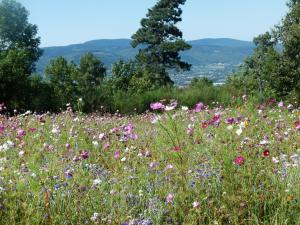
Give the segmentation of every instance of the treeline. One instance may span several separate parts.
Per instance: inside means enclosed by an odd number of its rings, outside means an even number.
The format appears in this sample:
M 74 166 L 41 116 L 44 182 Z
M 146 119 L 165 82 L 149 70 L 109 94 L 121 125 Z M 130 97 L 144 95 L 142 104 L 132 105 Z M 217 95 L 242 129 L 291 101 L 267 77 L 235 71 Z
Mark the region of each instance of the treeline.
M 288 1 L 289 11 L 280 24 L 268 32 L 254 39 L 256 46 L 254 54 L 246 60 L 243 67 L 230 77 L 224 86 L 216 87 L 207 78 L 195 79 L 188 87 L 182 88 L 174 86 L 167 71 L 174 70 L 189 70 L 191 65 L 181 60 L 180 53 L 192 47 L 182 39 L 182 33 L 175 25 L 181 21 L 182 11 L 180 7 L 186 0 L 161 0 L 149 10 L 145 18 L 141 20 L 141 27 L 132 37 L 132 47 L 139 47 L 139 52 L 132 61 L 127 62 L 120 60 L 112 65 L 112 76 L 107 76 L 104 64 L 91 53 L 83 55 L 78 65 L 61 57 L 52 60 L 42 76 L 35 73 L 35 64 L 43 52 L 39 47 L 40 39 L 37 35 L 37 27 L 28 22 L 28 11 L 19 3 L 14 0 L 1 0 L 0 8 L 0 103 L 4 102 L 11 111 L 15 109 L 22 111 L 30 109 L 38 112 L 47 111 L 57 112 L 66 109 L 70 104 L 72 108 L 85 112 L 91 112 L 100 111 L 105 112 L 140 113 L 147 110 L 151 102 L 163 99 L 176 99 L 183 105 L 192 106 L 199 101 L 203 101 L 208 104 L 219 102 L 226 105 L 233 104 L 232 96 L 251 95 L 254 99 L 263 100 L 267 98 L 277 98 L 298 101 L 300 93 L 300 0 L 292 0 Z

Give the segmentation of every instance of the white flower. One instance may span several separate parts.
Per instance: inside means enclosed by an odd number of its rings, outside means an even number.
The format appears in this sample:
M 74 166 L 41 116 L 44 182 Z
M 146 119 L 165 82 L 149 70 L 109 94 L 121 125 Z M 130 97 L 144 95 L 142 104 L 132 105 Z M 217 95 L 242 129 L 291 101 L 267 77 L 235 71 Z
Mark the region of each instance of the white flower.
M 93 146 L 97 148 L 99 145 L 100 144 L 96 141 L 93 141 L 92 144 L 95 145 Z
M 139 190 L 139 196 L 142 197 L 143 195 L 143 190 Z
M 123 162 L 126 161 L 126 157 L 124 157 L 120 160 Z
M 18 154 L 20 158 L 23 158 L 25 154 L 25 152 L 24 151 L 20 151 Z
M 90 219 L 95 222 L 98 218 L 99 217 L 99 213 L 94 213 L 92 217 Z
M 227 130 L 231 131 L 233 128 L 232 124 L 231 126 L 230 124 L 228 127 L 227 125 Z
M 278 158 L 274 157 L 272 157 L 272 162 L 276 164 L 277 164 L 281 161 L 279 161 Z
M 155 117 L 151 118 L 151 123 L 154 124 L 161 120 L 161 116 L 153 116 Z
M 166 106 L 165 109 L 166 111 L 170 111 L 175 109 L 175 107 L 173 106 Z
M 60 132 L 59 127 L 57 126 L 53 126 L 53 128 L 51 132 L 54 134 L 59 134 Z
M 102 133 L 100 134 L 99 135 L 99 139 L 102 140 L 104 139 L 105 135 L 106 134 Z
M 268 145 L 269 143 L 269 141 L 265 139 L 261 141 L 260 144 L 261 145 Z
M 100 179 L 96 179 L 94 180 L 93 181 L 93 185 L 95 186 L 99 185 L 102 181 Z
M 182 106 L 182 110 L 184 111 L 188 111 L 190 109 L 186 106 Z
M 236 132 L 236 133 L 239 137 L 242 133 L 243 131 L 240 127 Z
M 195 201 L 192 203 L 193 207 L 194 208 L 198 208 L 200 205 L 201 204 L 197 201 Z

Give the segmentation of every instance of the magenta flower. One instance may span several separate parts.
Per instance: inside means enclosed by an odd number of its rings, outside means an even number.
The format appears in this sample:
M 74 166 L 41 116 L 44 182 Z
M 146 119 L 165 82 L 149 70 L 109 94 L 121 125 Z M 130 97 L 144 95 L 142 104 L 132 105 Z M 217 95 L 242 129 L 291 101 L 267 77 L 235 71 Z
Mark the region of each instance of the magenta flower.
M 121 154 L 119 150 L 117 150 L 116 152 L 115 150 L 114 157 L 116 160 L 119 159 Z
M 244 164 L 245 162 L 245 158 L 242 156 L 238 156 L 234 159 L 234 163 L 237 165 L 239 165 L 239 166 Z
M 19 137 L 20 138 L 25 136 L 26 134 L 25 130 L 21 129 L 18 129 L 17 132 L 17 137 Z
M 278 104 L 278 107 L 284 107 L 284 104 L 281 100 Z
M 296 121 L 298 122 L 295 122 L 295 126 L 296 130 L 299 130 L 300 132 L 300 121 Z
M 73 159 L 74 162 L 76 162 L 80 160 L 81 159 L 77 156 L 74 156 Z
M 1 135 L 4 131 L 6 129 L 2 126 L 0 126 L 0 133 Z
M 103 148 L 106 149 L 108 149 L 110 147 L 110 143 L 108 142 L 107 142 L 103 144 Z
M 205 107 L 203 103 L 201 102 L 200 102 L 196 104 L 194 111 L 197 112 L 198 112 L 202 111 Z
M 151 102 L 150 107 L 152 110 L 157 110 L 164 109 L 165 106 L 160 102 L 154 102 L 156 103 L 152 103 Z
M 132 134 L 133 130 L 133 126 L 132 123 L 130 123 L 124 127 L 124 130 L 125 134 L 129 134 L 127 135 Z
M 89 152 L 85 150 L 80 152 L 80 157 L 81 155 L 82 159 L 88 159 L 89 157 Z
M 66 147 L 68 150 L 71 148 L 71 145 L 68 143 L 67 142 Z
M 233 124 L 235 121 L 235 119 L 231 117 L 232 118 L 227 118 L 226 121 L 227 124 Z

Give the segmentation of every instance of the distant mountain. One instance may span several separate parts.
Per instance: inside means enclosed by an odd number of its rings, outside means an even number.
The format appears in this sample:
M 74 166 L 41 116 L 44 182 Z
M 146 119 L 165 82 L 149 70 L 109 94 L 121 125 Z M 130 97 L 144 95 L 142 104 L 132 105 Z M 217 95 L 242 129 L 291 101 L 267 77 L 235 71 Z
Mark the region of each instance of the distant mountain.
M 254 47 L 254 43 L 253 42 L 237 40 L 236 39 L 224 38 L 217 38 L 215 39 L 211 38 L 207 38 L 205 39 L 201 39 L 197 40 L 189 41 L 190 44 L 198 46 L 213 46 L 232 47 Z
M 206 76 L 212 79 L 216 82 L 223 82 L 228 74 L 244 61 L 243 60 L 253 52 L 254 44 L 251 42 L 232 39 L 222 38 L 214 39 L 209 38 L 203 39 L 188 41 L 192 45 L 192 49 L 182 53 L 182 58 L 193 65 L 192 70 L 188 72 L 176 74 L 172 74 L 172 77 L 175 82 L 180 85 L 188 83 L 193 77 L 202 76 Z M 127 60 L 134 58 L 138 50 L 132 48 L 130 44 L 131 40 L 129 39 L 103 39 L 90 41 L 80 44 L 76 44 L 65 46 L 48 47 L 43 48 L 44 52 L 37 64 L 37 69 L 39 73 L 43 73 L 44 69 L 49 63 L 51 59 L 61 56 L 78 63 L 82 55 L 88 52 L 90 52 L 97 56 L 106 66 L 110 70 L 112 64 L 118 60 L 122 59 Z

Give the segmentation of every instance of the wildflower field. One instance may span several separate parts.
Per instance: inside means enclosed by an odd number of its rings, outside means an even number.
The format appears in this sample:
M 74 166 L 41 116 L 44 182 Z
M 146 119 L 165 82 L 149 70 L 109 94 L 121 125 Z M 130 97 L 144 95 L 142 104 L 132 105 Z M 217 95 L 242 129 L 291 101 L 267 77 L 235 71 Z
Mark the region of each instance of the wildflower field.
M 8 117 L 3 110 L 0 119 L 0 224 L 122 224 L 126 225 L 199 224 L 256 224 L 285 225 L 300 224 L 300 111 L 291 105 L 271 101 L 257 106 L 247 102 L 233 108 L 208 107 L 201 103 L 190 109 L 171 101 L 152 103 L 150 111 L 142 115 L 131 116 L 90 114 L 85 115 L 68 110 L 59 114 L 46 114 L 40 115 L 28 113 Z

